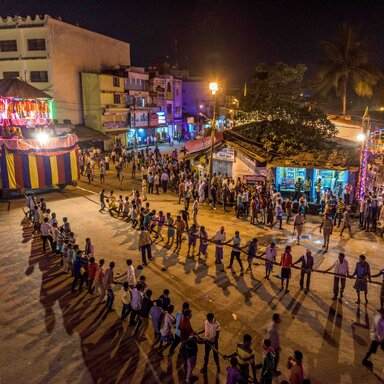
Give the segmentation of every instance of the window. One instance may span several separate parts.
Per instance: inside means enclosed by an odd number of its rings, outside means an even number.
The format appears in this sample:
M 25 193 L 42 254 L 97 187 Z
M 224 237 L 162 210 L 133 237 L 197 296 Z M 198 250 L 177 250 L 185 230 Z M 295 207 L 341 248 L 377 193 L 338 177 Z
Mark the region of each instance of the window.
M 46 71 L 31 71 L 30 74 L 30 78 L 31 82 L 48 82 L 48 72 Z
M 167 112 L 168 116 L 170 114 L 172 114 L 172 104 L 167 104 Z
M 3 79 L 16 78 L 20 77 L 20 73 L 17 71 L 9 71 L 7 72 L 3 72 Z
M 120 94 L 114 94 L 114 104 L 120 104 Z
M 172 91 L 171 86 L 171 84 L 169 83 L 167 83 L 167 92 L 171 92 Z
M 119 87 L 120 85 L 120 78 L 117 77 L 113 77 L 113 86 L 115 87 Z
M 41 51 L 46 50 L 45 39 L 29 39 L 27 40 L 28 46 L 28 50 L 31 51 Z
M 15 40 L 1 40 L 0 43 L 0 52 L 16 52 L 17 50 L 17 41 Z

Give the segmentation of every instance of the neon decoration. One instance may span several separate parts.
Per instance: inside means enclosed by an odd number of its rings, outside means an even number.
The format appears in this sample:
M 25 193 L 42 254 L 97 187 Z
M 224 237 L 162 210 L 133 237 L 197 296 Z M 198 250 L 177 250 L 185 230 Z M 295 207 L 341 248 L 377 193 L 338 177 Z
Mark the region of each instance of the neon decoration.
M 39 125 L 46 125 L 52 123 L 52 114 L 53 110 L 52 105 L 52 100 L 23 99 L 17 98 L 0 98 L 0 126 L 25 126 L 29 127 Z

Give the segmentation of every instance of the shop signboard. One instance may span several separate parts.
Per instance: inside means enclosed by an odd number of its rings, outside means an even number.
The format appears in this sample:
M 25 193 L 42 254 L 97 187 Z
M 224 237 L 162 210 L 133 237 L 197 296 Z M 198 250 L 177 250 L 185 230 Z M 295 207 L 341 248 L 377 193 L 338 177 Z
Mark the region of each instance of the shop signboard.
M 254 174 L 252 175 L 243 175 L 243 179 L 246 184 L 255 184 L 258 182 L 265 182 L 265 177 L 261 175 Z
M 152 127 L 156 126 L 160 123 L 158 123 L 159 119 L 158 118 L 158 114 L 156 113 L 151 113 L 150 116 L 150 121 L 149 125 Z
M 213 157 L 215 160 L 226 161 L 234 162 L 234 150 L 231 148 L 220 148 L 218 151 L 214 152 Z
M 281 191 L 294 190 L 295 183 L 295 179 L 291 178 L 282 178 L 281 180 L 281 184 L 280 189 Z

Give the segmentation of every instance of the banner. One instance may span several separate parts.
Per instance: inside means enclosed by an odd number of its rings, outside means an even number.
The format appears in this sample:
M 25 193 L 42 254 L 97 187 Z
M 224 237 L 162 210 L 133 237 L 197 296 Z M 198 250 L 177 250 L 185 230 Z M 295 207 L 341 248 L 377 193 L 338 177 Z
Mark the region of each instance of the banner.
M 210 137 L 201 138 L 187 142 L 185 143 L 185 147 L 188 154 L 204 150 L 210 148 L 211 142 L 211 137 L 209 136 Z M 216 144 L 222 141 L 223 141 L 223 134 L 224 133 L 220 132 L 215 135 L 214 140 L 214 144 Z

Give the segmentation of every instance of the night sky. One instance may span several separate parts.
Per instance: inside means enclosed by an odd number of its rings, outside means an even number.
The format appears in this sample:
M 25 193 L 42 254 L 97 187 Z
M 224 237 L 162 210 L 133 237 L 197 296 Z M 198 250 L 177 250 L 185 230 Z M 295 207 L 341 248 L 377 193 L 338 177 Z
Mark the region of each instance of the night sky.
M 384 62 L 384 8 L 380 1 L 344 1 L 340 0 L 315 2 L 311 1 L 256 1 L 173 0 L 138 0 L 134 1 L 100 0 L 3 0 L 0 12 L 3 17 L 18 14 L 22 16 L 46 13 L 54 17 L 60 16 L 63 20 L 131 43 L 132 65 L 147 66 L 153 63 L 169 59 L 175 62 L 175 40 L 177 40 L 177 60 L 180 67 L 188 67 L 194 74 L 212 78 L 217 77 L 234 85 L 241 84 L 252 75 L 253 67 L 260 62 L 273 63 L 277 61 L 283 61 L 291 64 L 304 63 L 310 68 L 310 72 L 315 73 L 318 61 L 322 58 L 318 43 L 322 40 L 333 40 L 342 22 L 347 21 L 360 28 L 362 37 L 374 37 L 373 47 L 378 56 L 380 62 Z

